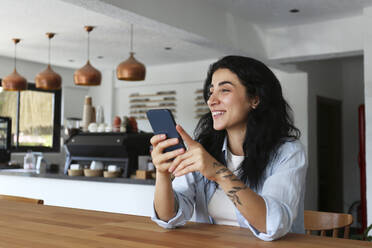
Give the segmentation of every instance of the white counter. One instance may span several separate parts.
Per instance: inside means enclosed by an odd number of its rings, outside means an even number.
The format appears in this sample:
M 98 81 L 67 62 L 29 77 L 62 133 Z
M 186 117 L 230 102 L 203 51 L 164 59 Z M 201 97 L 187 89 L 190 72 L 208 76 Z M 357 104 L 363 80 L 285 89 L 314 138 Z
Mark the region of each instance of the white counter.
M 153 203 L 154 185 L 147 185 L 103 182 L 73 180 L 55 179 L 6 175 L 0 175 L 0 194 L 5 194 L 35 198 L 44 200 L 44 204 L 49 205 L 78 208 L 111 212 L 149 216 L 152 214 Z

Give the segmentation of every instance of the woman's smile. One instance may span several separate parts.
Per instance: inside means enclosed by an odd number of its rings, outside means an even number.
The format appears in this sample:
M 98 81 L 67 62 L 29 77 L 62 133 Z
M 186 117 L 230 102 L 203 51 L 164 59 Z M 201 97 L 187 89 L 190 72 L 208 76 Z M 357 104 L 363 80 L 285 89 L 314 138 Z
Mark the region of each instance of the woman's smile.
M 226 111 L 219 111 L 215 110 L 217 111 L 212 111 L 212 115 L 214 119 L 221 117 L 225 112 Z

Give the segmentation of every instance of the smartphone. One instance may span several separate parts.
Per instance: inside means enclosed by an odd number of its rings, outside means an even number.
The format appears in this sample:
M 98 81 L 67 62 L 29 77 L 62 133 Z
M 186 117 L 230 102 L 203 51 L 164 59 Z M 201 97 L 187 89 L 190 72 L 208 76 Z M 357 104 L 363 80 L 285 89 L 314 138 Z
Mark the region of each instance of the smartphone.
M 167 152 L 182 148 L 186 149 L 186 148 L 181 137 L 177 131 L 176 128 L 176 124 L 172 114 L 170 110 L 168 109 L 151 109 L 146 112 L 146 114 L 148 119 L 154 132 L 154 134 L 165 134 L 167 138 L 167 139 L 172 138 L 178 138 L 179 142 L 179 143 L 173 146 L 164 149 L 164 152 Z

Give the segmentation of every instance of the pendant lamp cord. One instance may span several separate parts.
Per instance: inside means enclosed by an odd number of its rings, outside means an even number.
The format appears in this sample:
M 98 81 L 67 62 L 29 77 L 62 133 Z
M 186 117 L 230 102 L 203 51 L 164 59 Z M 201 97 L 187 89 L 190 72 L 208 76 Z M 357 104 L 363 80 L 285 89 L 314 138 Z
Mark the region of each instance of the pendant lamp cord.
M 130 51 L 133 52 L 133 24 L 131 24 L 131 34 L 130 47 Z
M 48 51 L 48 62 L 50 66 L 51 60 L 51 38 L 49 38 Z
M 89 33 L 90 33 L 88 30 L 87 35 L 88 33 L 87 44 L 87 58 L 89 62 L 90 54 L 90 38 Z
M 14 53 L 14 67 L 16 70 L 16 54 L 17 44 L 15 44 Z

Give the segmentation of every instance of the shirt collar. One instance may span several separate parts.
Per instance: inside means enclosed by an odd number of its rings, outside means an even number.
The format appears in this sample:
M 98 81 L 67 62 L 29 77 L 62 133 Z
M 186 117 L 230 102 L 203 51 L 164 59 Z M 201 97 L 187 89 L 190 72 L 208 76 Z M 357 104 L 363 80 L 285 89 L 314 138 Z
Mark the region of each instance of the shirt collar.
M 227 159 L 227 148 L 228 150 L 227 143 L 227 134 L 224 139 L 224 144 L 223 142 L 222 150 L 225 160 Z

